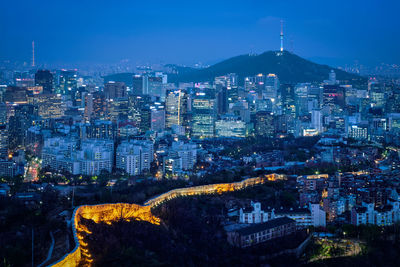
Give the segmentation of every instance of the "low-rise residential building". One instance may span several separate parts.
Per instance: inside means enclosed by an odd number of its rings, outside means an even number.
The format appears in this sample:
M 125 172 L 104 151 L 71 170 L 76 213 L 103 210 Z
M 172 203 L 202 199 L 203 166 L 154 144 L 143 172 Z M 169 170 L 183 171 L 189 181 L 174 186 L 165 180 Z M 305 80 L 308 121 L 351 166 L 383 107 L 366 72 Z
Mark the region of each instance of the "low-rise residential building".
M 296 232 L 296 223 L 294 220 L 287 217 L 282 217 L 280 218 L 272 219 L 266 222 L 258 224 L 251 224 L 245 227 L 227 232 L 228 241 L 231 245 L 243 248 L 253 246 L 257 244 L 265 242 L 269 240 L 281 237 L 287 236 Z
M 261 205 L 258 201 L 257 203 L 251 202 L 252 209 L 240 209 L 239 214 L 239 222 L 242 223 L 249 223 L 249 224 L 266 222 L 272 219 L 283 217 L 287 217 L 295 220 L 298 228 L 305 228 L 310 226 L 319 227 L 319 226 L 326 227 L 326 213 L 321 208 L 319 204 L 309 204 L 308 208 L 286 209 L 273 209 L 261 210 Z
M 353 207 L 351 214 L 351 223 L 356 226 L 364 224 L 372 224 L 380 226 L 384 226 L 391 225 L 395 223 L 400 221 L 400 213 L 399 202 L 394 200 L 390 200 L 389 204 L 377 207 L 374 207 L 374 203 L 362 203 L 362 205 Z

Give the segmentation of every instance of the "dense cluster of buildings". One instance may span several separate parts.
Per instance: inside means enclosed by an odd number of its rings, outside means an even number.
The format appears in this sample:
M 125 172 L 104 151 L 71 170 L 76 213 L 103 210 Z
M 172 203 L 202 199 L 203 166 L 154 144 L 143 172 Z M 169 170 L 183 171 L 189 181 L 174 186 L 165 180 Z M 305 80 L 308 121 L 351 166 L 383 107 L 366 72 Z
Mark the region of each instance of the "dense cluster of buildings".
M 163 72 L 153 72 L 146 70 L 132 76 L 129 81 L 107 81 L 102 83 L 92 77 L 80 75 L 77 70 L 60 70 L 52 71 L 39 69 L 31 72 L 15 72 L 2 75 L 2 80 L 5 84 L 0 87 L 0 138 L 1 164 L 8 165 L 8 155 L 26 149 L 40 156 L 46 138 L 53 138 L 60 134 L 67 135 L 71 132 L 76 132 L 77 141 L 88 139 L 103 139 L 117 141 L 140 137 L 142 139 L 151 136 L 154 143 L 170 135 L 177 139 L 201 140 L 205 138 L 241 138 L 254 135 L 273 138 L 291 135 L 298 136 L 309 136 L 322 135 L 361 141 L 385 142 L 397 145 L 400 126 L 400 89 L 393 84 L 371 78 L 367 85 L 353 85 L 337 80 L 335 72 L 331 71 L 327 80 L 320 83 L 303 83 L 293 84 L 281 83 L 278 76 L 274 74 L 259 74 L 242 78 L 234 73 L 216 77 L 213 82 L 191 83 L 168 83 L 167 74 Z M 176 159 L 176 153 L 168 153 L 168 169 L 178 169 L 184 171 L 189 169 L 186 163 Z M 328 150 L 323 160 L 330 160 L 331 154 Z M 73 166 L 74 173 L 81 167 Z M 139 173 L 130 169 L 129 173 Z
M 400 180 L 399 174 L 393 173 L 382 174 L 360 172 L 356 173 L 338 173 L 332 176 L 324 175 L 320 175 L 298 176 L 297 181 L 300 195 L 299 204 L 319 203 L 326 213 L 327 222 L 332 222 L 351 223 L 355 225 L 368 224 L 373 224 L 381 226 L 391 225 L 400 221 L 400 217 L 399 205 L 400 201 L 398 184 Z
M 8 72 L 1 69 L 0 102 L 0 177 L 26 174 L 33 168 L 32 157 L 40 161 L 38 168 L 63 174 L 96 176 L 104 172 L 109 173 L 121 172 L 131 176 L 150 174 L 155 178 L 187 177 L 209 171 L 206 166 L 213 168 L 210 172 L 242 165 L 273 170 L 298 164 L 312 168 L 314 164 L 327 163 L 340 166 L 368 166 L 373 162 L 380 173 L 334 177 L 310 176 L 298 178 L 300 209 L 291 210 L 271 209 L 262 210 L 255 203 L 252 211 L 242 211 L 240 217 L 243 223 L 264 222 L 285 216 L 295 220 L 298 227 L 325 226 L 325 221 L 330 222 L 342 219 L 341 215 L 351 211 L 354 224 L 373 222 L 377 224 L 389 224 L 397 220 L 396 196 L 386 197 L 395 191 L 397 187 L 380 182 L 379 175 L 388 175 L 400 167 L 398 152 L 400 125 L 400 89 L 395 83 L 382 79 L 371 78 L 364 84 L 337 80 L 335 71 L 330 71 L 324 82 L 283 83 L 275 73 L 265 73 L 244 77 L 231 73 L 215 77 L 213 81 L 204 82 L 170 83 L 166 72 L 153 71 L 147 68 L 124 79 L 114 76 L 115 81 L 81 74 L 76 70 L 49 70 L 39 69 L 23 72 Z M 249 136 L 276 139 L 292 136 L 297 137 L 320 136 L 313 157 L 303 162 L 285 162 L 285 150 L 264 151 L 241 156 L 240 160 L 227 157 L 216 156 L 221 148 L 212 146 L 211 139 L 231 141 Z M 391 146 L 391 152 L 382 157 L 380 148 Z M 361 145 L 347 146 L 347 142 Z M 363 147 L 368 142 L 373 146 Z
M 3 104 L 1 121 L 8 125 L 9 149 L 13 150 L 30 145 L 27 139 L 27 130 L 33 126 L 39 126 L 43 129 L 52 128 L 57 122 L 78 125 L 86 130 L 86 135 L 111 136 L 144 134 L 149 131 L 160 132 L 170 128 L 175 134 L 196 138 L 211 138 L 215 137 L 238 138 L 253 135 L 272 137 L 291 134 L 298 136 L 318 135 L 326 132 L 358 140 L 387 141 L 396 142 L 400 123 L 399 89 L 374 79 L 370 80 L 367 87 L 351 85 L 339 82 L 334 71 L 329 74 L 329 79 L 321 83 L 306 83 L 292 84 L 280 83 L 278 75 L 272 74 L 262 74 L 246 77 L 242 80 L 234 73 L 216 77 L 213 82 L 168 84 L 167 74 L 160 72 L 145 72 L 133 75 L 130 82 L 108 81 L 102 84 L 89 77 L 82 77 L 77 70 L 38 70 L 34 72 L 13 72 L 1 89 L 0 99 Z M 111 129 L 95 129 L 101 127 Z

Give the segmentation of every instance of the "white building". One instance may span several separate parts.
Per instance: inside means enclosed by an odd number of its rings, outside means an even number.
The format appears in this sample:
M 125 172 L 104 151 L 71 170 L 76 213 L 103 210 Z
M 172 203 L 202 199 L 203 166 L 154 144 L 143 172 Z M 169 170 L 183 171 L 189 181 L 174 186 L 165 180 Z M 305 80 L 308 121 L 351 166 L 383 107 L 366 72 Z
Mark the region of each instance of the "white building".
M 53 170 L 58 170 L 67 171 L 74 175 L 80 173 L 80 166 L 73 163 L 71 161 L 73 154 L 77 150 L 78 142 L 76 139 L 68 138 L 56 137 L 45 139 L 42 151 L 42 167 L 47 167 Z
M 251 202 L 252 210 L 246 210 L 240 209 L 239 218 L 239 223 L 262 223 L 267 221 L 273 219 L 281 217 L 288 217 L 295 220 L 297 227 L 302 228 L 311 226 L 318 227 L 320 226 L 325 227 L 326 225 L 326 213 L 321 208 L 319 204 L 310 204 L 308 208 L 290 209 L 269 209 L 265 211 L 261 210 L 261 205 L 258 201 L 257 203 Z
M 42 166 L 58 171 L 66 171 L 74 175 L 82 174 L 87 175 L 98 175 L 103 170 L 110 172 L 112 171 L 113 161 L 113 150 L 114 146 L 113 141 L 109 140 L 89 139 L 81 142 L 80 148 L 78 151 L 77 146 L 78 143 L 75 139 L 57 137 L 55 138 L 50 138 L 45 140 L 42 152 Z
M 175 174 L 178 173 L 182 172 L 182 158 L 181 158 L 177 156 L 169 156 L 165 158 L 164 161 L 163 168 L 164 166 L 164 172 L 167 171 Z
M 389 200 L 389 204 L 387 205 L 375 208 L 373 203 L 362 203 L 362 206 L 354 207 L 351 212 L 351 222 L 353 225 L 372 224 L 380 226 L 384 226 L 391 225 L 395 223 L 400 221 L 400 213 L 399 202 L 395 200 Z
M 347 129 L 347 137 L 352 138 L 356 140 L 367 140 L 368 138 L 368 125 L 364 125 L 358 124 L 360 125 L 349 125 Z
M 150 169 L 150 165 L 153 160 L 153 144 L 147 141 L 131 140 L 122 142 L 118 147 L 116 151 L 116 167 L 123 170 L 130 175 L 137 175 L 141 174 L 145 171 Z
M 319 132 L 317 133 L 322 133 L 323 129 L 323 119 L 321 110 L 313 109 L 311 112 L 311 126 L 312 128 L 317 130 Z
M 180 157 L 181 165 L 181 169 L 185 171 L 188 170 L 192 170 L 197 161 L 197 145 L 193 143 L 175 142 L 173 142 L 170 151 L 170 156 L 175 159 Z
M 99 175 L 103 169 L 104 170 L 110 173 L 112 172 L 114 147 L 114 144 L 112 140 L 92 139 L 88 139 L 81 142 L 81 148 L 76 154 L 76 159 L 80 162 L 81 166 L 81 174 L 88 175 Z
M 223 118 L 225 119 L 217 120 L 215 124 L 216 134 L 217 137 L 236 137 L 243 138 L 247 136 L 248 136 L 248 129 L 247 124 L 243 121 L 238 119 L 232 118 Z

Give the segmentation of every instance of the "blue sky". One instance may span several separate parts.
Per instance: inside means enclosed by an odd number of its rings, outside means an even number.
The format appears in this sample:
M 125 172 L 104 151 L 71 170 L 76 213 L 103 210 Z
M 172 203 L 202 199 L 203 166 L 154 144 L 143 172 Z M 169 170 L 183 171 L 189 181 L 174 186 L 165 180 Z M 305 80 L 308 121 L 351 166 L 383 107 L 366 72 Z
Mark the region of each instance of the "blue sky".
M 250 0 L 212 1 L 156 1 L 116 0 L 112 1 L 96 0 L 39 0 L 0 0 L 0 59 L 29 61 L 31 56 L 31 41 L 34 39 L 37 47 L 36 56 L 38 63 L 112 63 L 124 59 L 145 63 L 176 63 L 213 62 L 252 51 L 258 53 L 268 50 L 277 50 L 279 46 L 280 19 L 285 20 L 285 47 L 294 49 L 295 53 L 307 58 L 318 58 L 322 60 L 352 63 L 354 59 L 364 63 L 375 64 L 380 62 L 393 63 L 400 63 L 400 21 L 399 17 L 400 1 L 391 0 L 305 1 L 289 0 L 263 1 Z

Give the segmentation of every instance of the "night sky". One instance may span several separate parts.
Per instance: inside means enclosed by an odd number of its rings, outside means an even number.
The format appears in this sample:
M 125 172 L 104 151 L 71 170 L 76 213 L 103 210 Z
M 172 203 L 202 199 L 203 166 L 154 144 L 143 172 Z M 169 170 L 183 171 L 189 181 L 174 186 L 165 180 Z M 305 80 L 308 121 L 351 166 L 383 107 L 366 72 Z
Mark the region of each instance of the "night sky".
M 400 63 L 400 0 L 384 0 L 288 1 L 282 0 L 268 1 L 242 0 L 220 1 L 214 0 L 188 1 L 155 1 L 115 0 L 111 1 L 67 0 L 0 0 L 0 60 L 30 61 L 32 39 L 37 44 L 36 59 L 39 64 L 84 63 L 114 63 L 124 59 L 145 63 L 172 63 L 189 64 L 197 62 L 211 63 L 240 54 L 279 49 L 280 18 L 285 20 L 285 47 L 292 50 L 291 39 L 296 55 L 328 62 L 352 63 L 356 59 L 365 64 L 388 63 Z

